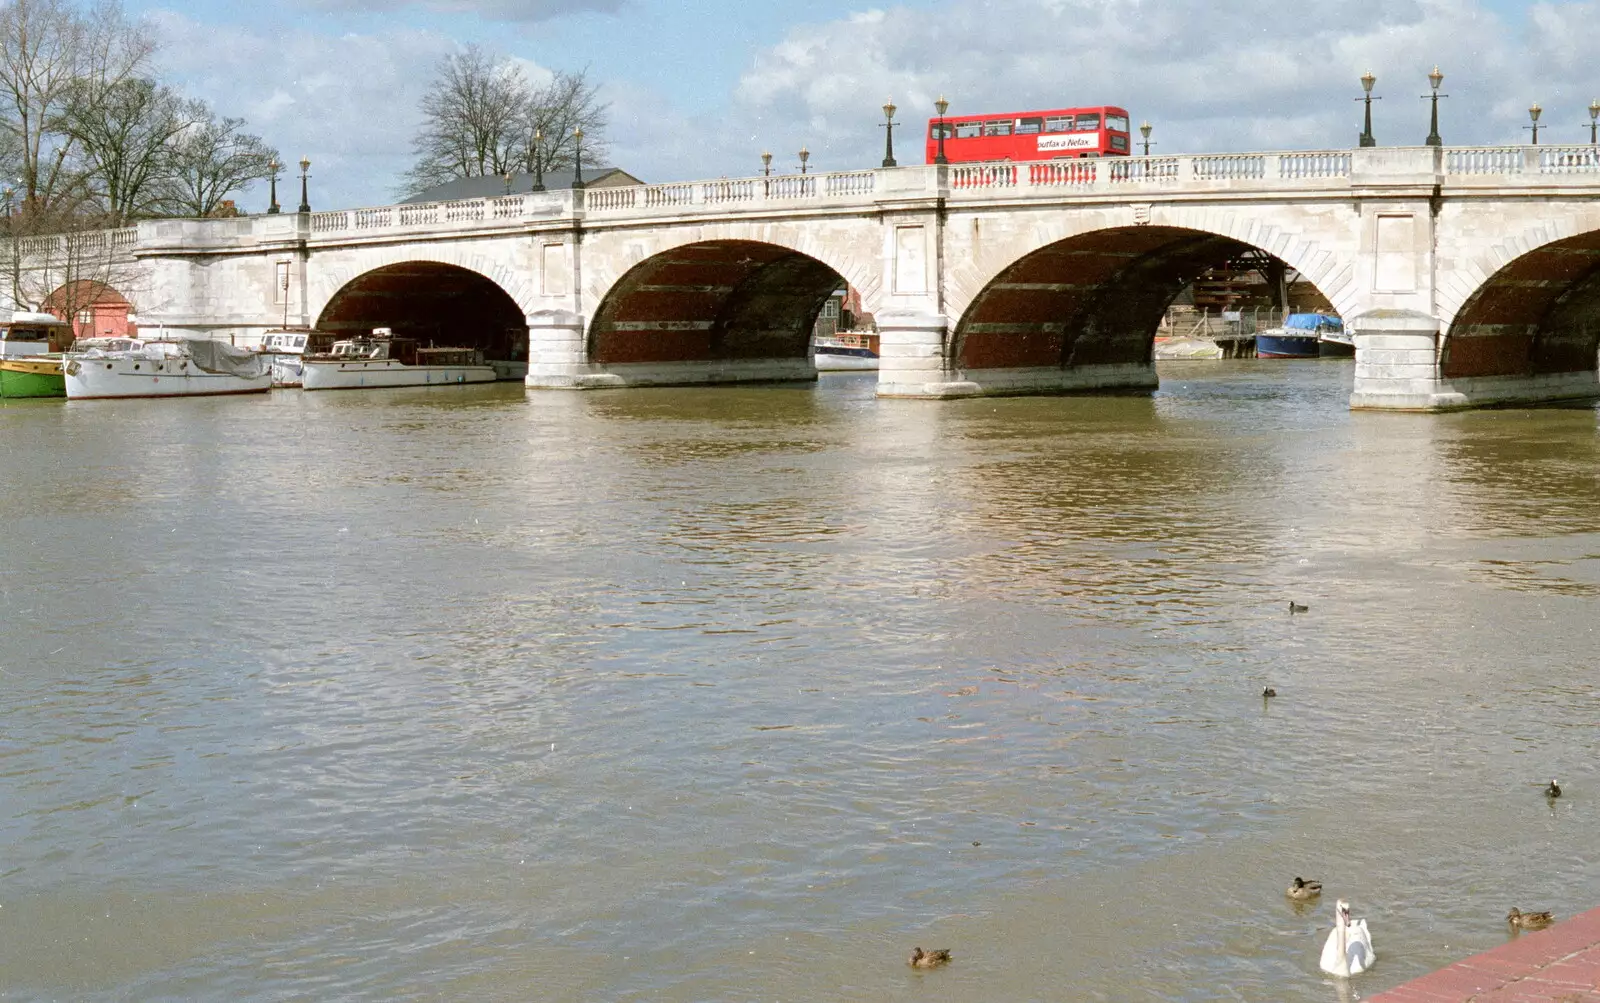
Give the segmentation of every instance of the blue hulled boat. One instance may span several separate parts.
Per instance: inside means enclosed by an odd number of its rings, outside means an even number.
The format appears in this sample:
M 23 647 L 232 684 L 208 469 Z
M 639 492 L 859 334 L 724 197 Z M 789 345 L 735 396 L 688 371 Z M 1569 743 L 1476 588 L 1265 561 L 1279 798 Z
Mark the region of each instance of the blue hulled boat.
M 1289 314 L 1282 326 L 1261 331 L 1256 334 L 1256 353 L 1258 358 L 1315 358 L 1322 354 L 1337 354 L 1337 350 L 1323 352 L 1322 344 L 1326 339 L 1330 344 L 1349 345 L 1341 320 L 1335 316 L 1316 313 Z

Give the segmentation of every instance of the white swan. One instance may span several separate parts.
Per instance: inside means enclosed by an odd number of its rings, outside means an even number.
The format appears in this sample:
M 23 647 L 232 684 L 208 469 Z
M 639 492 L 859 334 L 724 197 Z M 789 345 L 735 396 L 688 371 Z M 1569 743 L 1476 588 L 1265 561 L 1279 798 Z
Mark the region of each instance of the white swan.
M 1351 921 L 1350 916 L 1350 906 L 1346 900 L 1340 899 L 1336 904 L 1335 926 L 1329 935 L 1322 952 L 1320 965 L 1323 971 L 1336 976 L 1346 977 L 1361 973 L 1371 967 L 1376 958 L 1365 919 Z

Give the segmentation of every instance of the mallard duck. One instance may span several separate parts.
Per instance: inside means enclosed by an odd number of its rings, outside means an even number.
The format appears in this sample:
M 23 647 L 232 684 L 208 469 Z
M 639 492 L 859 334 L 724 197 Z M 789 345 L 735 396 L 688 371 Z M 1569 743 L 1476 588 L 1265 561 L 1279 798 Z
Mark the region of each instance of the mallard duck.
M 909 958 L 909 965 L 914 968 L 933 968 L 941 966 L 951 961 L 951 951 L 947 949 L 941 949 L 930 951 L 925 951 L 920 947 L 914 947 Z
M 1291 600 L 1287 603 L 1290 614 L 1307 612 L 1310 609 L 1308 605 L 1299 604 Z
M 1562 796 L 1562 791 L 1556 779 L 1552 779 L 1544 792 L 1547 797 L 1552 798 L 1558 798 Z
M 1263 689 L 1262 694 L 1263 698 L 1273 698 L 1278 695 L 1276 689 L 1270 686 L 1268 686 Z
M 1289 898 L 1297 900 L 1306 900 L 1320 896 L 1322 889 L 1322 882 L 1314 880 L 1307 880 L 1297 876 L 1286 890 L 1286 894 Z
M 1550 911 L 1525 913 L 1513 907 L 1508 913 L 1506 918 L 1511 927 L 1529 930 L 1541 930 L 1553 924 L 1554 920 Z
M 1322 970 L 1335 976 L 1348 977 L 1365 971 L 1376 961 L 1376 955 L 1365 918 L 1351 921 L 1349 902 L 1341 899 L 1337 901 L 1335 926 L 1326 941 L 1320 960 Z

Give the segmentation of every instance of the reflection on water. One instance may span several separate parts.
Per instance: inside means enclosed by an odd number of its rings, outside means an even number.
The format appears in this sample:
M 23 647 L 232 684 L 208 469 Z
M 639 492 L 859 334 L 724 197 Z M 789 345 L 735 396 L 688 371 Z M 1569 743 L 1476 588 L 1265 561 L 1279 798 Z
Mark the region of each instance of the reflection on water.
M 0 970 L 20 997 L 151 998 L 1057 999 L 1331 1001 L 1367 995 L 1504 940 L 1509 905 L 1576 913 L 1599 893 L 1592 608 L 1600 577 L 1600 444 L 1593 410 L 1500 411 L 1429 417 L 1347 413 L 1348 364 L 1174 363 L 1156 396 L 927 402 L 874 400 L 870 375 L 832 374 L 811 386 L 530 395 L 517 386 L 186 401 L 75 402 L 1 408 L 8 524 L 0 540 L 4 705 L 0 742 Z M 1381 962 L 1351 988 L 1321 975 L 1316 962 L 1338 896 L 1369 918 Z M 955 950 L 948 969 L 913 973 L 903 961 L 912 943 Z M 1325 881 L 1327 903 L 1290 903 L 1282 888 L 1297 873 Z M 1539 794 L 1551 775 L 1568 790 L 1558 803 Z

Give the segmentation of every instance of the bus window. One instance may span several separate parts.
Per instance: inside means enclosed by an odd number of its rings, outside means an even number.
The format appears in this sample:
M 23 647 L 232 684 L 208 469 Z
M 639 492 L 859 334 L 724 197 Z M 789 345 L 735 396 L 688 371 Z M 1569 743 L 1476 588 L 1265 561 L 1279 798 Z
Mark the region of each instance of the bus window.
M 1127 132 L 1129 128 L 1128 118 L 1124 115 L 1108 114 L 1106 117 L 1106 129 L 1115 132 Z
M 936 123 L 930 126 L 929 133 L 930 138 L 936 140 L 941 138 L 940 133 L 942 128 L 943 134 L 943 138 L 950 139 L 955 137 L 955 126 L 951 123 L 944 123 L 942 126 Z
M 1075 127 L 1075 131 L 1081 132 L 1098 130 L 1100 126 L 1100 116 L 1097 114 L 1079 114 L 1076 118 Z
M 1073 119 L 1071 116 L 1050 116 L 1045 121 L 1045 131 L 1049 133 L 1060 133 L 1072 131 Z
M 1124 151 L 1128 150 L 1128 136 L 1117 134 L 1113 134 L 1109 137 L 1111 148 L 1115 150 Z
M 1008 120 L 1003 121 L 991 121 L 984 123 L 984 136 L 1008 136 L 1012 134 L 1012 122 Z
M 1040 133 L 1043 127 L 1043 119 L 1036 117 L 1022 118 L 1017 121 L 1016 133 L 1019 135 L 1032 135 Z
M 978 137 L 982 134 L 982 122 L 964 122 L 958 123 L 955 127 L 955 138 L 962 139 Z

